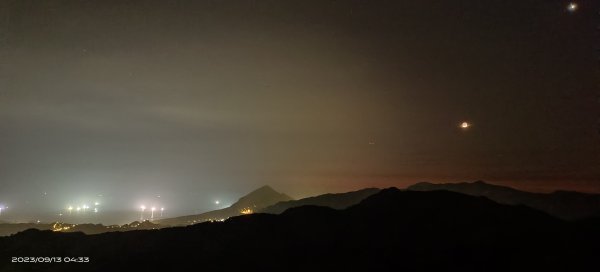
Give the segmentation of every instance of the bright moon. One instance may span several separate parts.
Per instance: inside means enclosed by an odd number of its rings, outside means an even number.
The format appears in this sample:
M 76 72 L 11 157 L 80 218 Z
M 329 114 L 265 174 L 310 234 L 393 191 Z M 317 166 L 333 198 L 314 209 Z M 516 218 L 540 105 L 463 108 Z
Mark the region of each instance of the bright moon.
M 466 122 L 462 122 L 460 125 L 460 126 L 462 129 L 466 129 L 470 127 L 471 125 L 470 123 Z
M 578 7 L 577 3 L 571 2 L 567 7 L 568 11 L 571 12 L 575 12 L 578 8 Z

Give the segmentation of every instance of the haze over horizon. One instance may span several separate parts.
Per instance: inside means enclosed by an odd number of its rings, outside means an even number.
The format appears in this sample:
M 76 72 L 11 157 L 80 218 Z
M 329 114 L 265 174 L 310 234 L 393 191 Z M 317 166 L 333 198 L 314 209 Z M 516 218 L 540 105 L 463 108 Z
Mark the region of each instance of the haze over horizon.
M 22 214 L 56 214 L 70 205 L 99 202 L 102 210 L 135 211 L 140 205 L 164 207 L 173 215 L 212 210 L 233 203 L 239 197 L 265 184 L 295 198 L 374 187 L 405 187 L 418 182 L 454 182 L 479 180 L 537 192 L 564 190 L 600 193 L 600 155 L 597 33 L 599 2 L 590 0 L 578 1 L 578 10 L 567 11 L 568 1 L 521 0 L 393 1 L 153 1 L 0 0 L 0 204 Z

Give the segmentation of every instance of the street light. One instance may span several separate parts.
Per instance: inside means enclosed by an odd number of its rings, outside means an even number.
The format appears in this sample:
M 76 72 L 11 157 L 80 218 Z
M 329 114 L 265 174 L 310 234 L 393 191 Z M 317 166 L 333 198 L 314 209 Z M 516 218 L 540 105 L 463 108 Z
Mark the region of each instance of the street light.
M 141 208 L 141 214 L 140 221 L 143 221 L 143 214 L 146 208 L 143 204 L 140 208 Z

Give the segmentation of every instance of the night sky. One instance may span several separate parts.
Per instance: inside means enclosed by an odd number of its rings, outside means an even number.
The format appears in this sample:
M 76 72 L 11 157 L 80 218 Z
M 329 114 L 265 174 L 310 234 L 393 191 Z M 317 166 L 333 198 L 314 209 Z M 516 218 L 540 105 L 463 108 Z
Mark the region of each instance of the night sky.
M 600 21 L 598 1 L 577 1 L 576 9 L 568 10 L 569 1 L 533 0 L 303 1 L 133 1 L 1 0 L 0 9 L 0 205 L 9 205 L 13 214 L 39 211 L 56 213 L 68 205 L 99 200 L 107 210 L 135 210 L 141 202 L 162 204 L 175 214 L 214 209 L 216 200 L 228 205 L 247 192 L 265 184 L 294 197 L 371 187 L 403 187 L 419 181 L 443 182 L 484 180 L 534 191 L 573 190 L 600 193 L 600 108 L 598 42 Z M 472 125 L 466 129 L 459 128 L 464 121 Z

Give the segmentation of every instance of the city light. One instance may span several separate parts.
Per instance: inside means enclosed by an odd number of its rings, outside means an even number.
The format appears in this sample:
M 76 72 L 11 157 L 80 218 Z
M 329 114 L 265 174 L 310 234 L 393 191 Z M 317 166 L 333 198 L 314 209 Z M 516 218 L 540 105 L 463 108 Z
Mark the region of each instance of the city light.
M 65 224 L 61 223 L 56 222 L 58 223 L 54 223 L 52 227 L 52 231 L 58 232 L 62 231 L 66 231 L 70 229 L 76 225 L 69 224 Z
M 161 207 L 160 212 L 161 210 L 160 216 L 162 219 L 163 215 L 164 207 Z
M 100 202 L 99 201 L 95 201 L 94 203 L 93 201 L 93 206 L 91 206 L 87 204 L 82 204 L 77 206 L 69 205 L 66 207 L 66 211 L 68 211 L 68 214 L 71 216 L 74 209 L 78 215 L 80 211 L 81 212 L 85 213 L 91 210 L 95 213 L 98 213 L 99 211 Z
M 155 207 L 152 207 L 151 210 L 151 219 L 150 217 L 151 221 L 153 219 L 153 215 L 155 210 Z
M 252 214 L 253 212 L 253 210 L 249 208 L 245 208 L 241 210 L 240 213 L 245 215 L 248 214 Z

